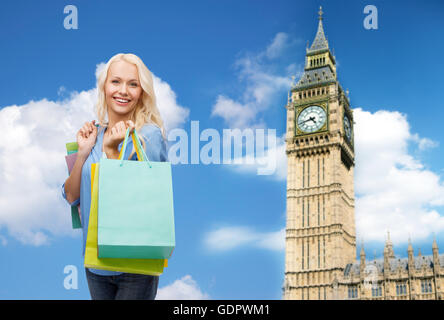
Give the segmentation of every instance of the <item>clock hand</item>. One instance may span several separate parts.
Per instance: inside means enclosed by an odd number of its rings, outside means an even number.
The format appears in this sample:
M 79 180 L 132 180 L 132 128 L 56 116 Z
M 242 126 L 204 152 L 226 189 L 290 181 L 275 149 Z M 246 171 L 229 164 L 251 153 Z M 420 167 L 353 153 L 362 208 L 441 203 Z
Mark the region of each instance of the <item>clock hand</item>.
M 306 122 L 312 120 L 312 118 L 310 118 L 304 121 L 299 123 L 299 125 L 301 125 Z

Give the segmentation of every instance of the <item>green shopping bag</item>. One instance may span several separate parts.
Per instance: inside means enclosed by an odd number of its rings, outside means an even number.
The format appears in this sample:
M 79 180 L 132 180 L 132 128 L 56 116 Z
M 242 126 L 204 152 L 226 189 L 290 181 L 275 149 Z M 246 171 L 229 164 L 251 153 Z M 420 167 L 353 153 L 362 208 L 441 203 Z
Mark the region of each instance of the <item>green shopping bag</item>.
M 66 143 L 67 156 L 65 158 L 68 168 L 68 174 L 70 174 L 72 169 L 73 164 L 74 165 L 78 150 L 78 146 L 77 142 Z M 80 214 L 79 210 L 80 206 L 71 206 L 72 228 L 74 229 L 78 229 L 82 227 L 81 225 Z
M 97 251 L 97 216 L 98 194 L 98 180 L 99 164 L 93 163 L 91 166 L 91 203 L 88 227 L 87 239 L 86 244 L 84 262 L 85 267 L 89 268 L 112 271 L 141 274 L 154 275 L 158 276 L 163 273 L 164 267 L 167 267 L 167 260 L 157 259 L 117 259 L 109 258 L 99 259 Z
M 175 246 L 174 218 L 171 167 L 170 162 L 154 162 L 149 160 L 135 131 L 132 134 L 133 142 L 140 161 L 123 160 L 123 156 L 128 144 L 129 132 L 128 128 L 122 147 L 119 159 L 108 159 L 104 158 L 100 159 L 98 214 L 98 258 L 169 259 Z

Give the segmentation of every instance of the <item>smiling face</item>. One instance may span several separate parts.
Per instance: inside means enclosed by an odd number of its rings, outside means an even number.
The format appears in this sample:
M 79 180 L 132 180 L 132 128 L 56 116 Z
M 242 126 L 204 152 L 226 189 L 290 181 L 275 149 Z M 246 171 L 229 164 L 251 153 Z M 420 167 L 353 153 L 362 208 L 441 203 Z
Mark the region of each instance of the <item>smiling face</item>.
M 135 108 L 142 94 L 142 90 L 139 79 L 137 67 L 133 64 L 122 60 L 120 61 L 115 61 L 110 65 L 104 87 L 105 95 L 105 102 L 106 100 L 109 121 L 112 122 L 119 120 L 128 119 Z

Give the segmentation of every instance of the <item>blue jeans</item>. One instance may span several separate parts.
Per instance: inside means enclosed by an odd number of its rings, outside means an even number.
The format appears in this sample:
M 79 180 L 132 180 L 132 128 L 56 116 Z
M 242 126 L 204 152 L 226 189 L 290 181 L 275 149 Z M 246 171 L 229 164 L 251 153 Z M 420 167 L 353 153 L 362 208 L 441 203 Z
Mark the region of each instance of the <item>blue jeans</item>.
M 159 280 L 159 276 L 154 276 L 137 274 L 125 273 L 113 276 L 103 276 L 95 274 L 85 268 L 88 285 L 92 300 L 154 300 L 157 293 L 158 284 Z

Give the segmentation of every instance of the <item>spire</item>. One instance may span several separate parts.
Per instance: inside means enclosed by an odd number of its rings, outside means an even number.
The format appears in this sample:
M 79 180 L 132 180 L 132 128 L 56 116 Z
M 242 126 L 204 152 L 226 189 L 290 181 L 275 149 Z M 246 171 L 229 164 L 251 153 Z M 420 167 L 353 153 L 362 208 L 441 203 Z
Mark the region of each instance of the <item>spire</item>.
M 434 238 L 432 248 L 437 250 L 438 248 L 437 242 L 436 241 L 436 237 L 434 233 Z
M 319 16 L 319 20 L 318 29 L 314 40 L 310 48 L 308 50 L 307 48 L 307 53 L 313 52 L 316 51 L 328 49 L 328 44 L 324 31 L 322 22 L 323 18 L 322 16 L 323 14 L 322 7 L 320 7 Z
M 388 234 L 384 250 L 384 252 L 386 252 L 388 258 L 395 258 L 394 251 L 393 252 L 393 247 L 392 243 L 390 239 L 390 233 L 388 230 Z
M 413 252 L 413 249 L 410 236 L 409 235 L 408 244 L 408 252 L 411 252 L 409 251 Z
M 363 240 L 361 244 L 360 256 L 365 258 L 365 254 Z
M 439 251 L 438 246 L 436 241 L 436 237 L 435 233 L 433 234 L 434 236 L 432 249 L 433 253 L 433 267 L 435 275 L 438 274 L 439 274 L 440 270 L 439 253 Z

